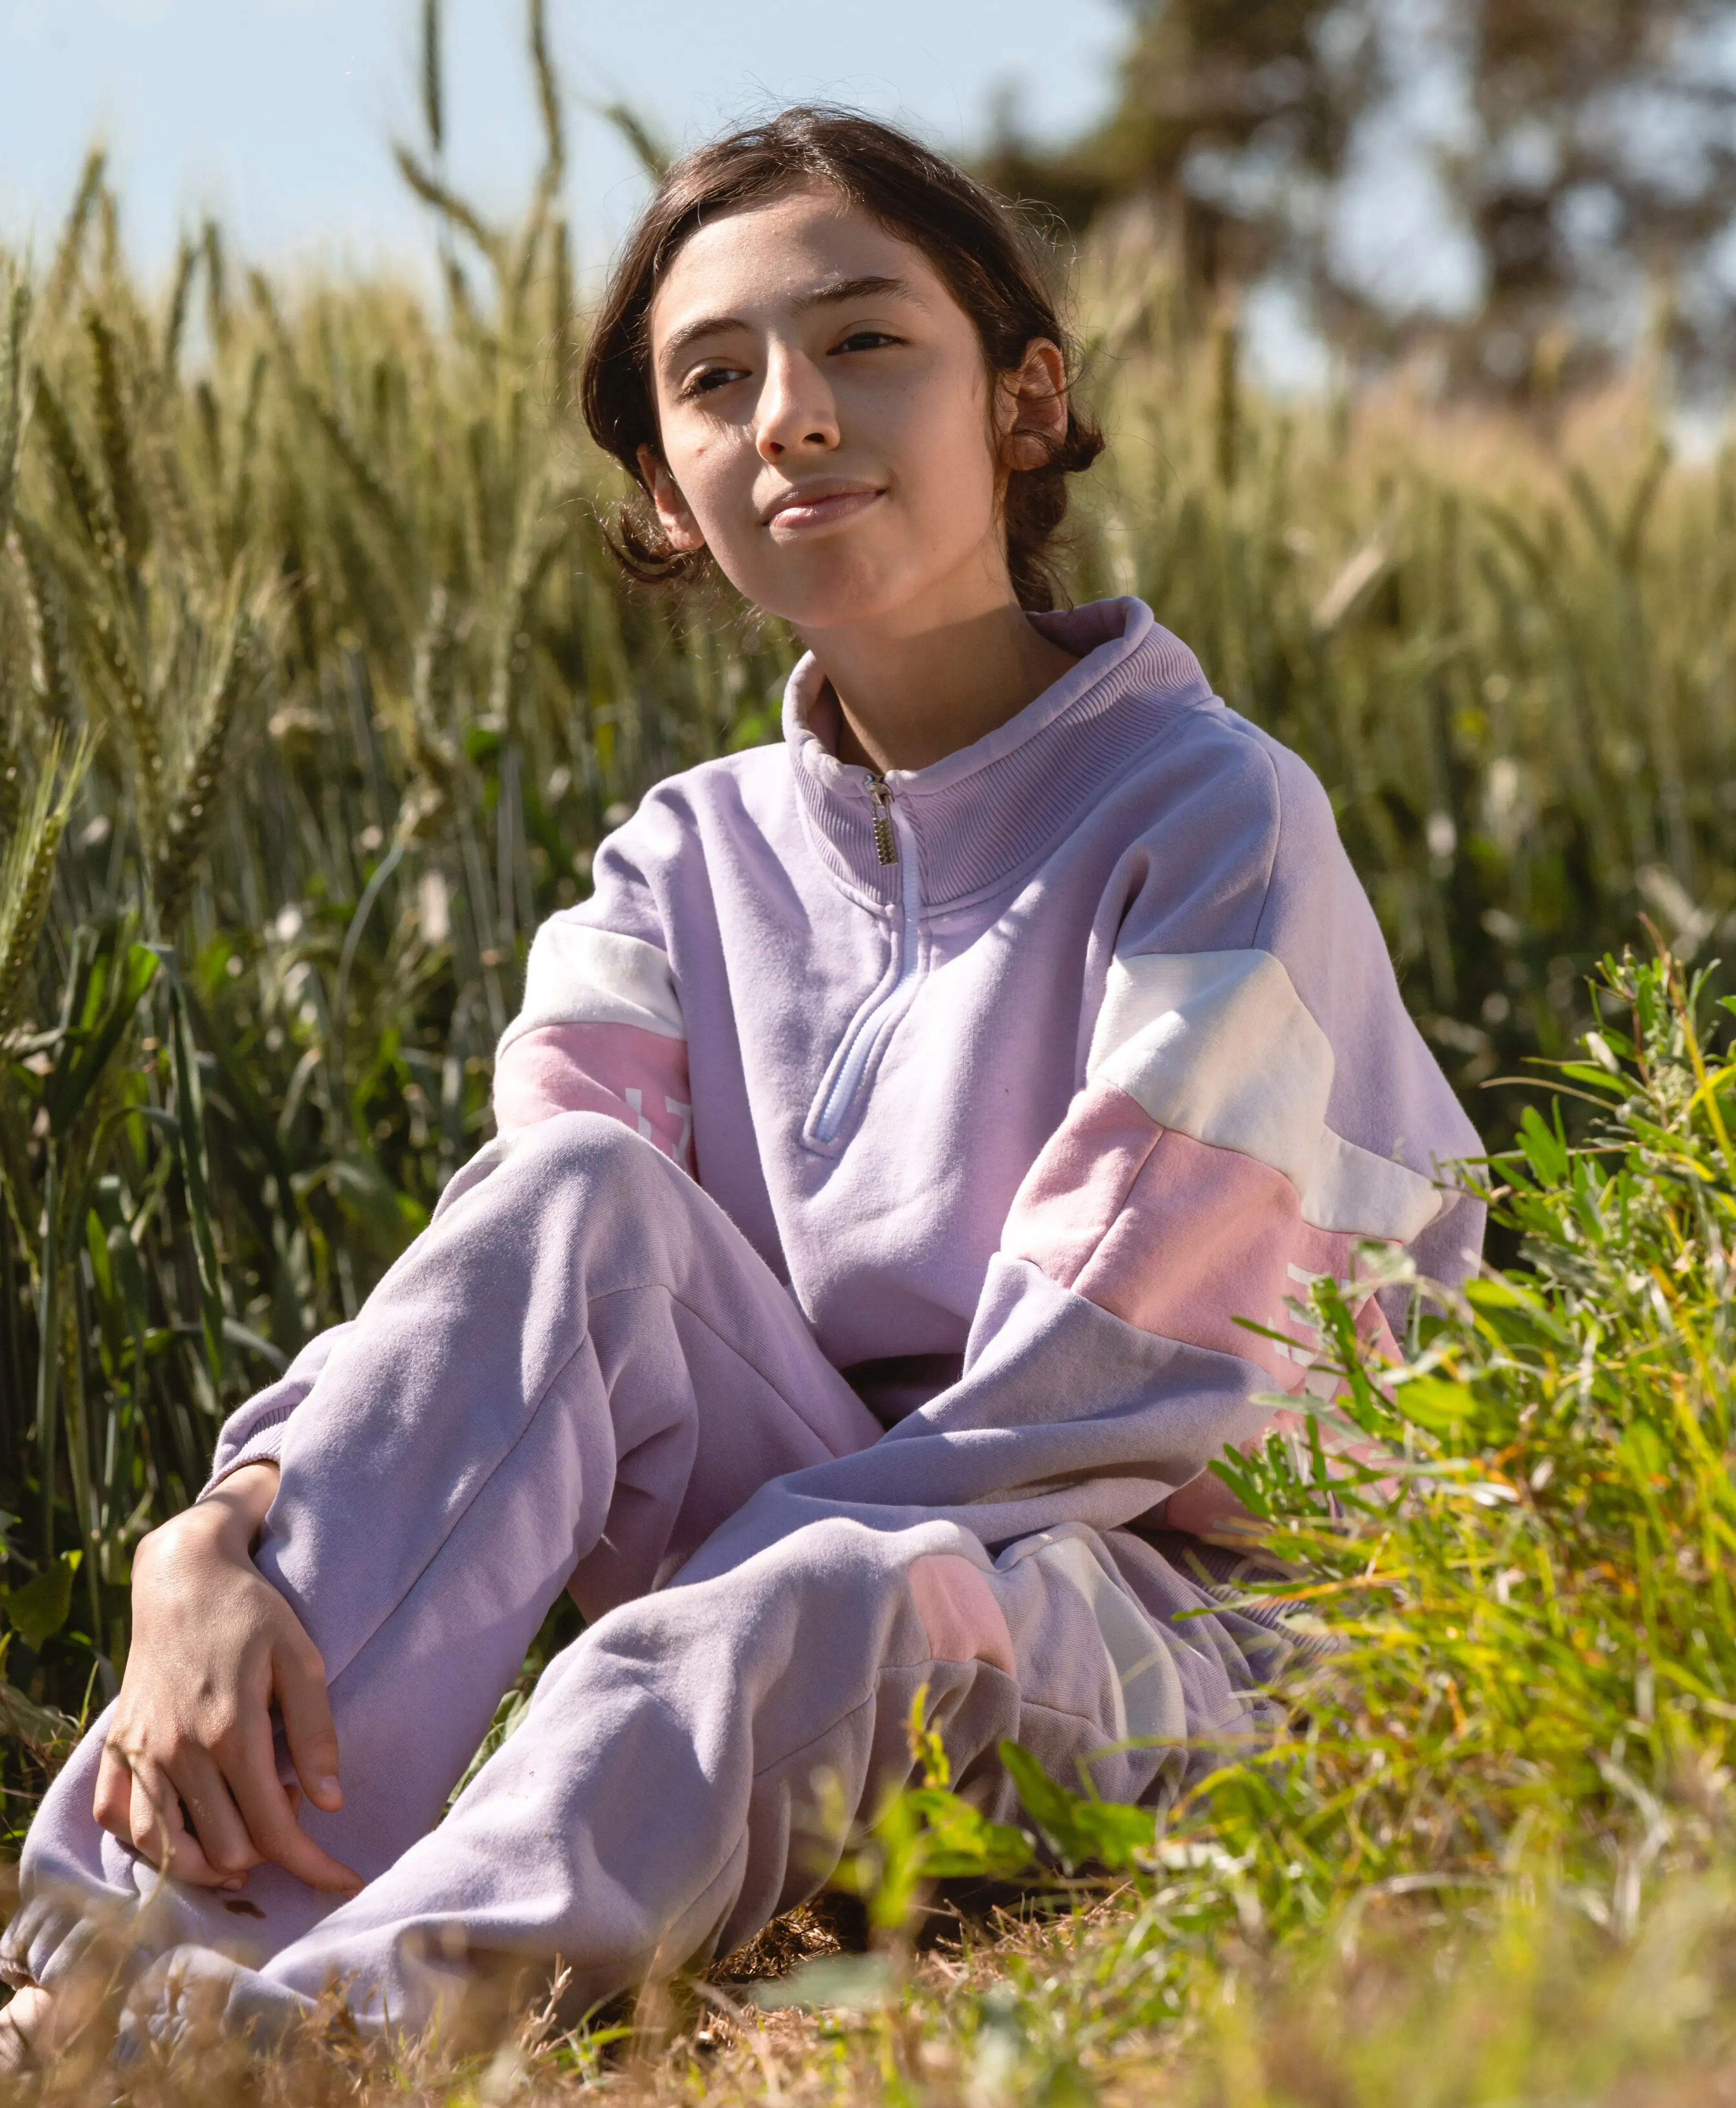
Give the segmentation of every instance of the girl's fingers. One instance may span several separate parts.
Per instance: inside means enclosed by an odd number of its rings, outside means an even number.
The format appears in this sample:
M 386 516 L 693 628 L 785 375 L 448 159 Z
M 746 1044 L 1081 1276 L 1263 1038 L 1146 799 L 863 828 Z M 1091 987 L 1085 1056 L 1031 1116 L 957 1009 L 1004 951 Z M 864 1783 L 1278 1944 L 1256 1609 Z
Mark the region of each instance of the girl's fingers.
M 342 1808 L 343 1796 L 339 1777 L 339 1744 L 327 1692 L 322 1661 L 310 1642 L 303 1648 L 279 1646 L 273 1655 L 274 1687 L 290 1754 L 303 1789 L 316 1806 L 331 1813 Z
M 205 1865 L 219 1883 L 239 1880 L 260 1863 L 262 1856 L 214 1756 L 205 1749 L 191 1745 L 177 1753 L 170 1775 L 172 1792 L 179 1800 L 169 1811 L 168 1819 L 173 1825 L 183 1806 Z M 172 1869 L 178 1878 L 193 1879 L 178 1863 Z
M 129 1827 L 133 1847 L 161 1871 L 170 1864 L 174 1847 L 167 1809 L 176 1798 L 165 1777 L 146 1759 L 136 1754 L 129 1763 Z
M 225 1878 L 210 1866 L 196 1838 L 187 1830 L 174 1785 L 152 1760 L 138 1754 L 129 1760 L 129 1826 L 133 1845 L 147 1859 L 175 1878 L 203 1886 L 219 1885 Z
M 259 1709 L 226 1768 L 228 1783 L 259 1853 L 318 1890 L 347 1894 L 357 1893 L 364 1884 L 358 1874 L 328 1855 L 299 1826 L 289 1792 L 277 1778 L 269 1715 Z
M 98 1775 L 93 1799 L 93 1816 L 99 1826 L 127 1844 L 137 1844 L 132 1831 L 131 1812 L 133 1788 L 133 1770 L 125 1756 L 112 1742 L 106 1742 L 100 1758 Z

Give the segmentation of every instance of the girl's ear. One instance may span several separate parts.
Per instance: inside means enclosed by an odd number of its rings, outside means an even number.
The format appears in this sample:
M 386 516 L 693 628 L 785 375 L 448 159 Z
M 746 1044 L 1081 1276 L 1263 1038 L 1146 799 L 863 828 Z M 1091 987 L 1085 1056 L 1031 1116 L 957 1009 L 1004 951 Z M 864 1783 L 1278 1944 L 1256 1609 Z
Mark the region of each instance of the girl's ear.
M 683 554 L 696 552 L 706 547 L 704 536 L 685 499 L 660 456 L 648 444 L 641 444 L 637 450 L 637 459 L 642 478 L 671 548 Z
M 1066 437 L 1069 414 L 1065 363 L 1058 347 L 1046 339 L 1034 339 L 1027 346 L 1020 366 L 998 376 L 997 415 L 1001 435 L 1003 465 L 1013 472 L 1044 468 Z

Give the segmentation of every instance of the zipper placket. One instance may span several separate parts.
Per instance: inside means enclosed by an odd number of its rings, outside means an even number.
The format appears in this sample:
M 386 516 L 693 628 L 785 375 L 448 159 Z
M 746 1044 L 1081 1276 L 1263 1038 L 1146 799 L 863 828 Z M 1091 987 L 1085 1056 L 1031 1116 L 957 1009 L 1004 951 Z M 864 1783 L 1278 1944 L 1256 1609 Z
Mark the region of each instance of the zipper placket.
M 882 866 L 897 867 L 900 872 L 899 964 L 896 977 L 884 995 L 859 1014 L 839 1050 L 831 1084 L 811 1122 L 814 1140 L 825 1146 L 836 1142 L 846 1124 L 877 1048 L 909 1001 L 918 971 L 921 908 L 920 877 L 914 837 L 883 776 L 872 770 L 865 772 L 871 804 L 877 854 Z

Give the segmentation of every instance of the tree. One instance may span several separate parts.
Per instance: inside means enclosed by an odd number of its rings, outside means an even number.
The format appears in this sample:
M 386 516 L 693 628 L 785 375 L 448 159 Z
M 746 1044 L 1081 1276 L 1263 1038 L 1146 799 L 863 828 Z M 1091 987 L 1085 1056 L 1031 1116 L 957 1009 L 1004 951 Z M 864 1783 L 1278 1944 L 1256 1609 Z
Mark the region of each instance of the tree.
M 1047 203 L 1076 229 L 1110 203 L 1133 194 L 1157 198 L 1172 218 L 1188 283 L 1202 290 L 1247 282 L 1280 259 L 1318 246 L 1324 200 L 1341 173 L 1350 137 L 1372 83 L 1373 0 L 1129 0 L 1133 32 L 1120 64 L 1115 106 L 1101 127 L 1072 149 L 1045 156 L 1026 146 L 1005 110 L 983 166 L 988 178 L 1009 192 Z
M 1729 0 L 1482 0 L 1468 11 L 1466 54 L 1479 135 L 1451 171 L 1452 184 L 1484 263 L 1484 303 L 1466 332 L 1466 351 L 1487 378 L 1520 390 L 1580 372 L 1595 373 L 1629 348 L 1651 291 L 1662 297 L 1666 337 L 1691 382 L 1729 374 L 1736 345 L 1736 274 L 1723 262 L 1736 218 L 1736 7 Z
M 1033 152 L 1003 115 L 985 169 L 1006 190 L 1047 202 L 1076 229 L 1118 199 L 1138 194 L 1158 201 L 1174 230 L 1183 277 L 1197 291 L 1247 286 L 1275 272 L 1305 290 L 1320 327 L 1362 347 L 1398 352 L 1420 334 L 1447 332 L 1459 382 L 1520 394 L 1600 376 L 1635 348 L 1650 305 L 1692 385 L 1736 371 L 1736 0 L 1129 0 L 1131 29 L 1109 115 L 1089 136 L 1058 155 Z M 1390 289 L 1361 285 L 1331 230 L 1349 184 L 1381 182 L 1369 149 L 1390 151 L 1393 119 L 1422 81 L 1440 87 L 1463 115 L 1452 148 L 1414 140 L 1445 178 L 1443 209 L 1475 250 L 1477 284 L 1468 310 L 1447 322 L 1403 311 Z

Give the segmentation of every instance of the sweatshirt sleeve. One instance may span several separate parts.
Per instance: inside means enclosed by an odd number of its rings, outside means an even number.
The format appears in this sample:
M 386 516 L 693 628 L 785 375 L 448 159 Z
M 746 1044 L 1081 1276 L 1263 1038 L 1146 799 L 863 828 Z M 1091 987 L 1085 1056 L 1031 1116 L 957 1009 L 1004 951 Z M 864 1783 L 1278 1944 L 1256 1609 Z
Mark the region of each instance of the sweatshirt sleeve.
M 493 1097 L 498 1133 L 507 1137 L 561 1111 L 588 1110 L 617 1119 L 692 1172 L 692 1107 L 686 1034 L 679 996 L 649 893 L 634 855 L 631 824 L 598 850 L 593 899 L 553 917 L 539 928 L 530 949 L 523 1007 L 501 1038 L 496 1059 Z
M 278 1462 L 288 1419 L 311 1390 L 320 1372 L 354 1331 L 353 1322 L 333 1326 L 307 1343 L 278 1380 L 253 1396 L 229 1416 L 220 1429 L 210 1476 L 199 1497 L 203 1498 L 232 1473 L 246 1465 L 263 1462 Z
M 1369 1239 L 1413 1252 L 1433 1277 L 1454 1282 L 1477 1263 L 1481 1210 L 1456 1182 L 1455 1162 L 1481 1152 L 1478 1140 L 1405 1011 L 1378 923 L 1339 842 L 1328 800 L 1305 765 L 1238 719 L 1202 731 L 1209 755 L 1175 758 L 1175 773 L 1193 772 L 1191 814 L 1170 809 L 1124 858 L 1105 897 L 1085 976 L 1078 1090 L 1013 1200 L 973 1322 L 962 1377 L 865 1452 L 795 1475 L 763 1492 L 701 1553 L 684 1579 L 724 1567 L 806 1520 L 841 1511 L 886 1528 L 944 1514 L 993 1544 L 1071 1521 L 1100 1528 L 1184 1518 L 1165 1511 L 1229 1444 L 1246 1444 L 1269 1422 L 1272 1393 L 1307 1390 L 1318 1343 L 1287 1306 L 1323 1273 L 1354 1286 L 1357 1245 Z M 1389 1347 L 1388 1312 L 1370 1294 L 1358 1308 L 1364 1336 Z
M 1248 1358 L 1284 1390 L 1301 1390 L 1314 1345 L 1284 1306 L 1321 1275 L 1354 1288 L 1355 1246 L 1367 1240 L 1411 1250 L 1449 1212 L 1462 1211 L 1466 1238 L 1481 1240 L 1450 1166 L 1478 1147 L 1403 1015 L 1319 1019 L 1304 1000 L 1283 955 L 1260 946 L 1175 955 L 1118 948 L 1093 1035 L 1084 1085 L 1016 1196 L 1001 1249 L 1143 1331 Z M 1338 1067 L 1330 1025 L 1354 1037 L 1359 1068 L 1387 1061 L 1420 1070 L 1399 1133 L 1362 1092 L 1345 1091 L 1337 1125 L 1329 1114 Z M 1372 1344 L 1391 1349 L 1387 1316 L 1371 1294 L 1359 1304 L 1359 1327 Z M 1455 1281 L 1475 1259 L 1472 1244 L 1443 1253 Z M 1256 1337 L 1243 1319 L 1287 1334 L 1284 1341 Z
M 1344 855 L 1324 792 L 1295 756 L 1260 741 L 1271 774 L 1272 860 L 1245 944 L 1201 950 L 1170 949 L 1157 904 L 1134 899 L 1118 932 L 1089 1040 L 1082 1089 L 1018 1192 L 1004 1229 L 1002 1251 L 1142 1333 L 1238 1360 L 1264 1390 L 1329 1395 L 1332 1379 L 1314 1372 L 1319 1339 L 1293 1308 L 1318 1277 L 1331 1277 L 1349 1291 L 1364 1342 L 1397 1358 L 1388 1314 L 1371 1289 L 1357 1296 L 1357 1248 L 1370 1241 L 1410 1252 L 1422 1269 L 1455 1284 L 1476 1263 L 1482 1236 L 1480 1206 L 1460 1190 L 1454 1164 L 1481 1146 L 1404 1007 L 1375 917 Z

